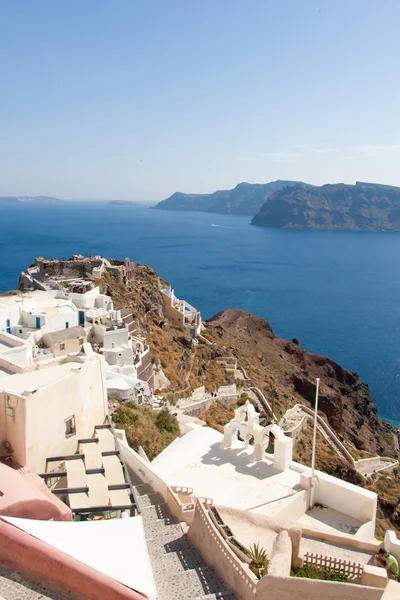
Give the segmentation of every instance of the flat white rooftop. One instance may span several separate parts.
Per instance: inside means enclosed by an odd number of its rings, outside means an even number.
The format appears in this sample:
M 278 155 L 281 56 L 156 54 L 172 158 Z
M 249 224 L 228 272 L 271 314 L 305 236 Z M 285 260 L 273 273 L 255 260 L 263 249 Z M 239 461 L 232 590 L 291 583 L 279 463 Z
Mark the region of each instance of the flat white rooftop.
M 263 514 L 272 514 L 282 507 L 290 498 L 300 490 L 300 473 L 290 469 L 284 472 L 277 471 L 269 460 L 250 463 L 250 454 L 254 451 L 252 446 L 245 450 L 242 443 L 237 442 L 237 446 L 229 450 L 221 450 L 220 446 L 223 436 L 217 431 L 207 427 L 195 427 L 189 432 L 179 437 L 158 456 L 151 463 L 153 470 L 168 484 L 192 487 L 196 496 L 212 498 L 215 504 L 222 505 Z
M 63 377 L 73 370 L 76 370 L 80 368 L 80 363 L 74 362 L 69 362 L 61 365 L 49 366 L 43 368 L 39 368 L 33 371 L 25 373 L 13 374 L 7 376 L 1 377 L 1 381 L 0 388 L 12 393 L 21 394 L 25 391 L 33 391 L 52 383 Z

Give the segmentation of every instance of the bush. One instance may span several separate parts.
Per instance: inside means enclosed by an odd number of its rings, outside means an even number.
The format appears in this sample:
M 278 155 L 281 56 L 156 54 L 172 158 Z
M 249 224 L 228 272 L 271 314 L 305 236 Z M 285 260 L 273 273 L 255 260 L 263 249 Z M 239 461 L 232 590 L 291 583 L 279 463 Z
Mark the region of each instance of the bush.
M 158 414 L 155 421 L 156 425 L 160 431 L 166 431 L 170 433 L 175 433 L 179 434 L 179 427 L 175 416 L 165 407 Z
M 151 461 L 154 458 L 163 450 L 179 435 L 179 429 L 175 417 L 167 410 L 169 416 L 160 418 L 160 414 L 166 409 L 155 411 L 149 408 L 139 406 L 132 402 L 126 402 L 118 408 L 113 415 L 113 421 L 116 427 L 124 429 L 126 433 L 128 444 L 137 451 L 141 445 Z M 156 422 L 160 419 L 161 422 Z
M 350 582 L 349 576 L 343 571 L 329 568 L 325 567 L 319 567 L 312 565 L 305 565 L 301 568 L 297 569 L 293 569 L 290 574 L 294 577 L 314 579 L 343 582 Z

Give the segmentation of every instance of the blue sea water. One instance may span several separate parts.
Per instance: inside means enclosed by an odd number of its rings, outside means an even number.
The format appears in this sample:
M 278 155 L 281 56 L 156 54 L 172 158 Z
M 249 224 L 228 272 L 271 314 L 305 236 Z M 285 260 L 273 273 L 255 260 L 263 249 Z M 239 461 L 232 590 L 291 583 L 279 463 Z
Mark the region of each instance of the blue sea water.
M 396 421 L 400 419 L 400 348 L 400 234 L 380 232 L 354 232 L 307 230 L 286 230 L 252 227 L 246 217 L 150 210 L 146 207 L 114 206 L 98 202 L 67 202 L 61 205 L 0 205 L 0 293 L 15 288 L 18 282 L 19 272 L 30 264 L 36 256 L 59 258 L 68 257 L 73 253 L 96 254 L 123 259 L 128 256 L 134 261 L 150 265 L 164 278 L 171 282 L 177 294 L 200 309 L 205 319 L 227 307 L 243 309 L 267 319 L 277 335 L 290 339 L 297 337 L 303 348 L 326 355 L 359 374 L 368 383 L 381 416 Z

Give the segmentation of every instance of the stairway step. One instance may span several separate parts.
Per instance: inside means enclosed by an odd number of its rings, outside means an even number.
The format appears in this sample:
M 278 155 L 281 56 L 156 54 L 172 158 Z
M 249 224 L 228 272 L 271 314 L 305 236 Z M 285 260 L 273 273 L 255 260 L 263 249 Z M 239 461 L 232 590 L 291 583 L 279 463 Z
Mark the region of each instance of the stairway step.
M 201 596 L 199 596 L 194 600 L 238 600 L 237 596 L 231 591 L 227 589 L 222 591 L 221 591 L 214 594 L 209 594 Z
M 138 494 L 138 502 L 140 509 L 143 509 L 148 507 L 153 506 L 164 504 L 164 501 L 160 493 L 155 492 L 153 493 L 147 493 L 142 495 Z
M 152 540 L 147 540 L 148 551 L 152 561 L 157 559 L 161 560 L 165 555 L 174 552 L 184 552 L 188 551 L 193 550 L 193 546 L 189 539 L 185 535 L 180 537 L 175 537 L 175 539 L 159 538 L 161 537 L 155 538 Z
M 203 557 L 197 549 L 191 548 L 180 549 L 177 547 L 175 551 L 164 555 L 161 560 L 159 556 L 154 561 L 153 570 L 155 577 L 159 574 L 163 574 L 165 576 L 182 573 L 182 572 L 206 567 Z
M 150 485 L 146 483 L 140 482 L 141 483 L 133 484 L 133 485 L 138 496 L 141 496 L 154 493 L 154 491 Z
M 145 522 L 161 520 L 165 520 L 171 522 L 177 523 L 177 520 L 172 517 L 168 512 L 166 504 L 159 504 L 155 505 L 151 505 L 143 508 L 142 513 L 142 517 Z
M 212 567 L 201 567 L 196 569 L 185 571 L 179 574 L 173 574 L 169 577 L 156 578 L 156 584 L 159 600 L 174 600 L 178 598 L 181 600 L 193 600 L 198 597 L 202 597 L 208 594 L 216 594 L 226 589 L 222 581 Z
M 145 524 L 145 534 L 147 542 L 159 542 L 160 544 L 164 544 L 169 541 L 173 541 L 183 537 L 183 532 L 181 527 L 179 523 L 165 524 L 164 522 L 160 523 L 159 521 L 154 521 Z

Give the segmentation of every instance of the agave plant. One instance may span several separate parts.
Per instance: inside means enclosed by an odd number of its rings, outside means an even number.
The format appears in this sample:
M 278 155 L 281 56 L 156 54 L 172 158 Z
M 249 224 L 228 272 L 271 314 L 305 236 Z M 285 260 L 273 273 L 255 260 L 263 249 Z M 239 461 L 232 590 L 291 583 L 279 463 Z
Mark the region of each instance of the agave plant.
M 264 548 L 260 547 L 259 543 L 255 543 L 248 548 L 248 555 L 250 559 L 249 567 L 254 574 L 259 579 L 268 573 L 269 558 Z

